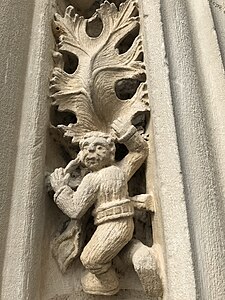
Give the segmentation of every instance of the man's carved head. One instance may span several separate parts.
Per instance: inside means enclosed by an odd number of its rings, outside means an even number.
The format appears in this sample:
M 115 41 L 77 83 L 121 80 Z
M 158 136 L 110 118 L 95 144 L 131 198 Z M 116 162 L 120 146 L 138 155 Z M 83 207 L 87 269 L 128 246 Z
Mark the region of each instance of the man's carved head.
M 107 134 L 100 132 L 91 132 L 87 134 L 86 134 L 80 142 L 79 144 L 80 146 L 80 152 L 79 154 L 81 161 L 86 167 L 92 171 L 97 171 L 105 167 L 112 165 L 114 161 L 115 157 L 115 152 L 116 150 L 114 141 L 112 137 L 108 134 Z

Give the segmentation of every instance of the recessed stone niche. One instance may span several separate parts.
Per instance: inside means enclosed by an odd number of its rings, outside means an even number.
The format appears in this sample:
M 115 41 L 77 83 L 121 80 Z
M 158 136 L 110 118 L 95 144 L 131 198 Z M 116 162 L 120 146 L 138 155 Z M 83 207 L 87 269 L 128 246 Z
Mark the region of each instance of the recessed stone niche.
M 138 4 L 135 0 L 119 1 L 91 1 L 80 4 L 76 1 L 65 1 L 56 1 L 56 15 L 52 26 L 55 39 L 55 46 L 53 56 L 53 70 L 50 82 L 50 96 L 51 100 L 49 136 L 48 141 L 46 164 L 47 171 L 46 180 L 48 189 L 44 246 L 44 252 L 42 264 L 42 299 L 51 300 L 68 299 L 72 300 L 97 299 L 160 299 L 163 294 L 162 277 L 162 263 L 160 246 L 155 243 L 154 238 L 157 234 L 157 229 L 154 225 L 155 208 L 157 204 L 157 192 L 154 187 L 155 175 L 154 140 L 152 129 L 151 108 L 151 102 L 148 96 L 142 40 L 142 30 Z M 128 176 L 127 196 L 132 203 L 132 221 L 134 228 L 132 240 L 127 243 L 110 262 L 119 284 L 116 295 L 101 295 L 98 291 L 93 295 L 85 290 L 82 280 L 85 269 L 79 258 L 84 246 L 89 244 L 99 225 L 92 213 L 95 204 L 91 205 L 81 220 L 84 236 L 80 252 L 65 266 L 60 257 L 62 247 L 68 257 L 71 253 L 68 246 L 61 244 L 55 248 L 55 241 L 64 238 L 63 243 L 67 242 L 70 238 L 71 215 L 63 210 L 57 199 L 58 191 L 54 186 L 57 170 L 65 171 L 71 169 L 69 163 L 77 160 L 85 150 L 84 139 L 89 140 L 88 148 L 94 136 L 101 139 L 103 134 L 113 140 L 115 158 L 112 163 L 103 166 L 101 171 L 108 168 L 110 164 L 120 167 L 127 164 L 125 175 Z M 81 177 L 81 181 L 89 175 L 94 176 L 97 171 L 93 168 L 83 171 L 87 167 L 81 158 L 81 163 L 75 171 L 70 173 L 70 190 L 74 196 L 81 183 L 76 184 L 76 176 Z M 109 188 L 108 194 L 112 193 L 112 188 Z M 110 212 L 103 216 L 109 217 Z M 124 219 L 119 217 L 118 222 Z M 110 223 L 111 218 L 105 222 Z M 140 244 L 142 248 L 138 251 Z

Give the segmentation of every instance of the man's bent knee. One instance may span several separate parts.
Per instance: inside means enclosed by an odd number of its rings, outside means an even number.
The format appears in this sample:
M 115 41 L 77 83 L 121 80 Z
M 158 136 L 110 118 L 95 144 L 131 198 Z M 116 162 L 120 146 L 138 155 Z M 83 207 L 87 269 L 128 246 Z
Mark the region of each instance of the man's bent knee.
M 107 271 L 110 267 L 111 266 L 111 262 L 106 263 L 102 263 L 98 261 L 97 256 L 92 256 L 87 254 L 89 253 L 86 253 L 85 248 L 84 250 L 81 254 L 80 259 L 84 267 L 92 273 L 95 274 L 101 274 L 107 272 Z

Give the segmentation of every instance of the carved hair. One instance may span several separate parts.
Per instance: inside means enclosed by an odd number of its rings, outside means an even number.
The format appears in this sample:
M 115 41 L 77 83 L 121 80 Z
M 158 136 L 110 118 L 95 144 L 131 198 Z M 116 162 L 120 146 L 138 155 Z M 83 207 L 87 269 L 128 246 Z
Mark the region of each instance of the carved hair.
M 96 131 L 91 131 L 93 132 L 86 133 L 82 139 L 81 138 L 79 145 L 81 150 L 83 147 L 83 145 L 86 140 L 90 138 L 95 137 L 103 138 L 107 143 L 107 147 L 110 151 L 111 157 L 111 161 L 114 162 L 115 158 L 116 147 L 115 146 L 115 142 L 113 138 L 110 134 L 105 133 Z

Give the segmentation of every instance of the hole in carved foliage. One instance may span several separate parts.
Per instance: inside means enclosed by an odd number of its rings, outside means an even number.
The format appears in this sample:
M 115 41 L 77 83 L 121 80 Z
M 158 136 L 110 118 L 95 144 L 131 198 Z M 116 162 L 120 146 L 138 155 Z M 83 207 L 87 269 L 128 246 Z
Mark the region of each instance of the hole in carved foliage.
M 139 61 L 143 62 L 144 60 L 144 56 L 143 52 L 141 52 L 136 59 L 136 61 Z
M 133 118 L 131 122 L 132 122 L 132 125 L 134 125 L 140 133 L 144 133 L 145 131 L 150 118 L 150 112 L 148 111 L 144 112 L 140 112 L 136 114 Z
M 128 50 L 132 45 L 135 39 L 139 34 L 140 28 L 139 23 L 132 31 L 128 32 L 128 34 L 124 37 L 117 43 L 116 47 L 118 50 L 120 55 L 121 54 L 122 54 L 128 51 Z
M 58 106 L 53 106 L 51 107 L 50 116 L 50 120 L 52 125 L 56 127 L 58 125 L 63 125 L 67 126 L 70 124 L 75 124 L 77 123 L 77 119 L 75 114 L 73 112 L 67 111 L 63 111 L 63 112 L 58 110 Z
M 77 56 L 74 54 L 64 51 L 62 52 L 64 63 L 64 71 L 69 74 L 73 74 L 76 70 L 78 66 L 79 61 Z
M 86 31 L 89 37 L 94 37 L 94 38 L 99 36 L 101 33 L 103 29 L 103 24 L 101 19 L 97 16 L 91 20 L 87 22 L 86 27 Z
M 127 0 L 112 0 L 108 2 L 114 3 L 117 7 L 118 9 L 120 5 L 120 4 L 126 1 Z
M 117 97 L 121 100 L 128 100 L 132 98 L 136 92 L 137 89 L 141 82 L 144 82 L 145 80 L 144 76 L 143 75 L 143 79 L 126 79 L 118 80 L 115 84 L 115 90 Z

